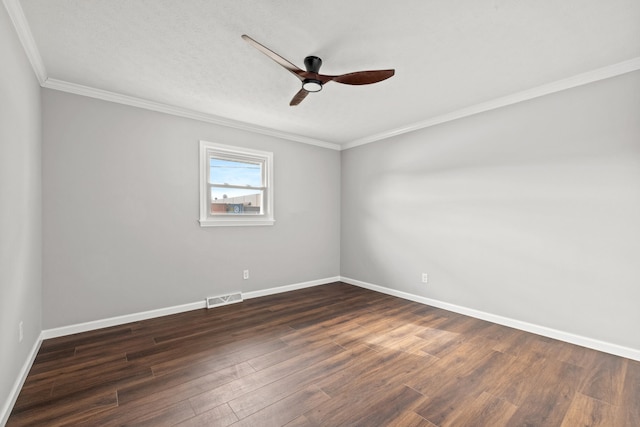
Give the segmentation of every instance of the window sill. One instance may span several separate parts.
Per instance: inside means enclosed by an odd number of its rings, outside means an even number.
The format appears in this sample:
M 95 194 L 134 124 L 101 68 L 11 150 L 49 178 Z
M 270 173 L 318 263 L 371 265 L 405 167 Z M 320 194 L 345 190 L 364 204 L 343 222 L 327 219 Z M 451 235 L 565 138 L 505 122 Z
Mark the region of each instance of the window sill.
M 274 225 L 275 221 L 274 219 L 262 219 L 248 218 L 244 219 L 234 218 L 218 218 L 214 219 L 203 219 L 199 220 L 200 226 L 203 227 L 231 226 L 269 226 Z

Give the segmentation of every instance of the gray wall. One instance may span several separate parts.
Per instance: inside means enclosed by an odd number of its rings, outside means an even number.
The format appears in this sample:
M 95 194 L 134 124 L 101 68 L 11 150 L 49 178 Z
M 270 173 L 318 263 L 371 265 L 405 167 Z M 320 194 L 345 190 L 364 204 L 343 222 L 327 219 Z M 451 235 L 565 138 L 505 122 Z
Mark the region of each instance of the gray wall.
M 24 364 L 38 339 L 41 329 L 41 139 L 40 88 L 4 7 L 0 7 L 0 120 L 0 424 L 2 424 L 2 410 Z M 23 321 L 24 340 L 18 343 L 18 324 Z
M 339 276 L 340 152 L 259 135 L 192 120 L 60 92 L 43 89 L 43 265 L 44 299 L 43 322 L 46 329 L 200 301 L 206 297 L 233 291 L 247 292 L 331 277 Z M 260 227 L 221 227 L 201 228 L 197 221 L 199 213 L 199 143 L 200 139 L 274 152 L 276 225 Z M 242 280 L 242 269 L 250 269 L 250 280 Z
M 640 176 L 640 71 L 613 78 L 342 152 L 342 203 L 341 274 L 346 277 L 490 313 L 640 350 Z M 429 284 L 420 283 L 421 272 L 429 273 Z

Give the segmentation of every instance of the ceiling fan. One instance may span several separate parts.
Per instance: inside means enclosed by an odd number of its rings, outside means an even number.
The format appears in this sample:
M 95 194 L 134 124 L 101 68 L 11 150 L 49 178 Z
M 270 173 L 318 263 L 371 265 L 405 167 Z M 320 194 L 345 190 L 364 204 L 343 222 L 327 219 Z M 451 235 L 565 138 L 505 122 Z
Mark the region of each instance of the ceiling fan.
M 295 94 L 290 103 L 291 107 L 297 105 L 311 92 L 319 92 L 325 83 L 332 81 L 339 83 L 353 85 L 362 85 L 376 83 L 392 77 L 395 73 L 395 69 L 383 70 L 360 71 L 339 75 L 327 75 L 319 74 L 319 70 L 323 60 L 315 56 L 307 56 L 304 60 L 306 71 L 299 68 L 295 65 L 256 41 L 247 35 L 242 35 L 242 38 L 254 47 L 293 74 L 302 82 L 302 88 Z

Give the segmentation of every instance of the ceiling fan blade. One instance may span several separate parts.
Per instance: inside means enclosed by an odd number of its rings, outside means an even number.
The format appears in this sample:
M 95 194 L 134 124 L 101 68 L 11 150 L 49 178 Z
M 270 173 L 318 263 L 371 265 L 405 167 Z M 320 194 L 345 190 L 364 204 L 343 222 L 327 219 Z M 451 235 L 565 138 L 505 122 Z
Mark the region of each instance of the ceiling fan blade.
M 287 60 L 256 41 L 247 35 L 240 36 L 251 45 L 258 50 L 277 63 L 289 71 L 297 77 L 302 81 L 305 78 L 300 75 L 305 72 Z
M 304 100 L 309 92 L 303 89 L 299 89 L 301 90 L 297 92 L 292 99 L 290 103 L 290 106 L 295 106 L 299 104 Z
M 395 69 L 391 69 L 387 70 L 382 70 L 362 71 L 344 74 L 337 76 L 328 76 L 333 81 L 344 84 L 355 85 L 362 85 L 376 83 L 392 77 L 395 73 Z

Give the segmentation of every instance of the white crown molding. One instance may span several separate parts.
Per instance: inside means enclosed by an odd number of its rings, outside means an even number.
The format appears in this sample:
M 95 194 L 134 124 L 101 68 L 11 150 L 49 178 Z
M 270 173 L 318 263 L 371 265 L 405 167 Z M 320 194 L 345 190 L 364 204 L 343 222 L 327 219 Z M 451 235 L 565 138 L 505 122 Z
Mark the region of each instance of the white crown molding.
M 525 101 L 635 71 L 640 70 L 640 57 L 587 72 L 568 78 L 468 107 L 459 110 L 402 127 L 354 140 L 341 145 L 299 135 L 276 130 L 200 112 L 94 88 L 49 78 L 42 83 L 43 87 L 132 106 L 173 115 L 202 121 L 251 132 L 340 151 L 382 140 L 434 126 L 440 124 Z
M 68 82 L 55 79 L 47 78 L 42 85 L 43 87 L 103 100 L 136 107 L 215 124 L 232 128 L 307 144 L 340 151 L 340 145 L 300 135 L 280 131 L 218 116 L 187 109 L 144 99 Z
M 611 354 L 635 360 L 640 361 L 640 349 L 629 348 L 615 344 L 594 339 L 551 328 L 493 314 L 445 302 L 424 297 L 342 276 L 341 281 L 345 283 L 393 296 L 450 311 L 524 331 L 597 350 Z
M 246 131 L 335 150 L 344 150 L 393 137 L 513 104 L 635 71 L 640 70 L 640 57 L 635 58 L 513 94 L 478 104 L 402 127 L 371 135 L 342 144 L 333 143 L 313 138 L 281 131 L 231 119 L 134 97 L 54 79 L 48 77 L 44 64 L 21 6 L 19 0 L 3 0 L 4 4 L 38 80 L 43 87 L 150 110 L 206 122 Z
M 640 56 L 632 59 L 577 75 L 572 77 L 557 81 L 534 88 L 478 104 L 449 113 L 402 127 L 354 140 L 342 145 L 343 150 L 393 137 L 473 115 L 550 94 L 635 71 L 640 70 Z
M 4 5 L 13 24 L 27 56 L 31 64 L 37 79 L 41 85 L 47 80 L 47 73 L 44 64 L 21 6 L 18 0 L 3 0 Z

